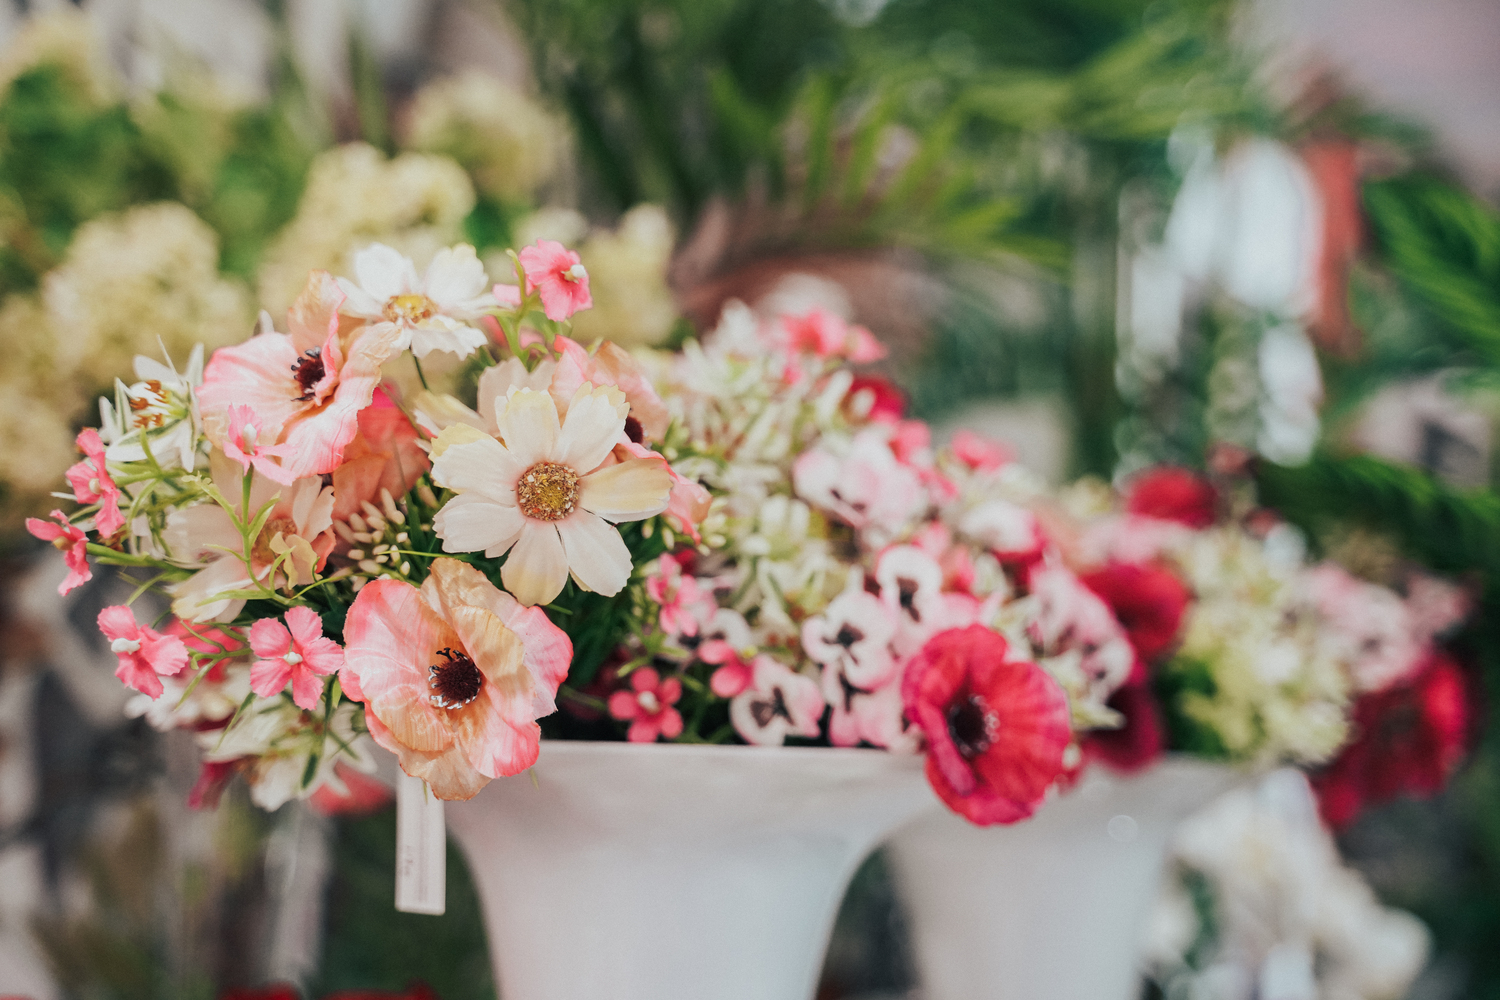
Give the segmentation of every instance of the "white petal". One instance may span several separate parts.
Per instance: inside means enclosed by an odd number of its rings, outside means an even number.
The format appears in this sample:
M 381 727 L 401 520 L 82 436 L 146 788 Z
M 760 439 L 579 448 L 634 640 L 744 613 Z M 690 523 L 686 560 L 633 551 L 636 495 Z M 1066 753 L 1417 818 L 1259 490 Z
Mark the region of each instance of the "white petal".
M 522 389 L 511 392 L 503 407 L 496 405 L 496 425 L 506 447 L 523 471 L 540 461 L 553 458 L 559 431 L 559 423 L 555 404 L 548 393 Z
M 656 515 L 665 510 L 669 500 L 672 480 L 664 462 L 650 459 L 632 459 L 597 470 L 583 478 L 579 485 L 579 506 L 614 522 L 638 520 Z
M 518 358 L 510 357 L 503 362 L 485 369 L 479 380 L 477 395 L 477 408 L 487 427 L 494 431 L 496 409 L 502 404 L 510 389 L 518 387 L 544 392 L 548 389 L 556 364 L 549 359 L 539 363 L 534 371 L 528 373 L 524 365 Z
M 597 468 L 616 443 L 623 429 L 628 408 L 620 391 L 611 387 L 600 387 L 587 392 L 582 388 L 573 396 L 557 443 L 556 460 L 585 474 Z
M 432 259 L 425 276 L 425 295 L 447 311 L 481 295 L 489 283 L 483 265 L 478 259 L 473 246 L 463 244 L 441 250 Z
M 516 545 L 511 551 L 501 571 L 502 580 L 506 587 L 517 600 L 528 606 L 548 603 L 560 593 L 568 574 L 568 563 L 558 531 L 552 523 L 526 519 Z
M 632 567 L 631 556 L 617 529 L 598 517 L 583 510 L 559 523 L 558 527 L 567 559 L 567 565 L 577 580 L 590 590 L 605 596 L 616 595 L 629 579 Z
M 487 556 L 498 557 L 515 542 L 523 527 L 525 519 L 515 507 L 496 503 L 482 496 L 470 494 L 453 497 L 437 514 L 433 521 L 436 532 L 444 541 L 443 549 L 447 552 L 466 552 L 484 550 Z
M 483 331 L 443 316 L 436 316 L 412 328 L 410 346 L 413 353 L 420 359 L 435 351 L 442 351 L 464 358 L 489 342 Z
M 346 297 L 340 308 L 340 312 L 349 315 L 371 318 L 380 318 L 383 314 L 383 301 L 378 301 L 358 285 L 346 278 L 337 278 L 337 284 Z
M 412 292 L 417 285 L 417 277 L 414 266 L 410 260 L 391 247 L 376 242 L 355 255 L 354 264 L 356 277 L 362 289 L 378 302 L 383 304 L 394 296 Z
M 516 482 L 527 466 L 518 463 L 513 455 L 492 438 L 485 436 L 471 441 L 450 445 L 442 450 L 433 463 L 433 477 L 436 484 L 460 493 L 477 493 L 494 502 L 515 506 L 514 490 Z

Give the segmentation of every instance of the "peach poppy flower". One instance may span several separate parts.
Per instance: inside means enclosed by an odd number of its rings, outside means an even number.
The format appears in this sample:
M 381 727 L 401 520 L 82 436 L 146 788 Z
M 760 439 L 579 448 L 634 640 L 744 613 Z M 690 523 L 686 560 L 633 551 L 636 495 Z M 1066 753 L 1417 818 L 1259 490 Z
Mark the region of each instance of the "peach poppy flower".
M 611 522 L 641 520 L 663 512 L 668 505 L 672 479 L 664 459 L 635 458 L 603 467 L 621 433 L 629 409 L 620 390 L 583 384 L 574 396 L 562 422 L 548 392 L 517 388 L 495 406 L 499 440 L 463 423 L 448 427 L 433 444 L 433 480 L 458 494 L 438 514 L 433 522 L 447 552 L 483 551 L 491 558 L 510 552 L 501 572 L 504 584 L 524 605 L 545 604 L 558 596 L 570 574 L 584 588 L 607 596 L 619 593 L 633 570 L 630 552 Z
M 208 363 L 198 396 L 207 435 L 221 449 L 244 448 L 243 440 L 231 440 L 231 407 L 247 406 L 254 412 L 257 444 L 276 447 L 284 481 L 332 472 L 342 462 L 344 450 L 358 430 L 358 413 L 370 404 L 381 376 L 380 366 L 399 351 L 399 332 L 393 327 L 367 327 L 353 321 L 341 322 L 338 310 L 344 296 L 328 272 L 315 272 L 288 314 L 290 334 L 275 333 L 268 316 L 262 313 L 261 332 L 242 344 L 218 349 Z M 242 432 L 246 419 L 241 415 L 236 427 Z
M 520 773 L 538 760 L 540 730 L 535 720 L 555 710 L 555 692 L 566 676 L 572 654 L 571 641 L 537 608 L 526 608 L 494 586 L 477 569 L 453 559 L 438 558 L 420 589 L 401 580 L 374 580 L 362 588 L 346 616 L 345 661 L 339 677 L 345 694 L 366 704 L 366 723 L 375 741 L 398 755 L 403 771 L 426 780 L 440 799 L 470 799 L 492 778 Z

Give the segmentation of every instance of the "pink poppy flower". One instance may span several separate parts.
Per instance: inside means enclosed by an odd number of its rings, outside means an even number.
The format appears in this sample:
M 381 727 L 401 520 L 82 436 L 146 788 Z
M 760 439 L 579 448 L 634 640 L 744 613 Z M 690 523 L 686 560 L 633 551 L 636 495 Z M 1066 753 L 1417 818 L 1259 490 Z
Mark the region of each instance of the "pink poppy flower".
M 677 709 L 672 707 L 680 698 L 682 689 L 681 680 L 673 676 L 662 680 L 654 669 L 643 667 L 632 672 L 629 678 L 630 689 L 617 691 L 611 695 L 608 705 L 611 716 L 617 720 L 631 722 L 626 737 L 631 742 L 655 742 L 660 736 L 670 740 L 680 735 L 683 729 L 683 721 Z
M 353 320 L 342 322 L 338 311 L 344 295 L 327 272 L 313 272 L 307 286 L 289 312 L 290 335 L 275 332 L 263 314 L 261 332 L 244 343 L 216 350 L 205 369 L 203 386 L 197 391 L 207 435 L 223 450 L 232 443 L 230 408 L 245 405 L 254 412 L 257 444 L 277 446 L 283 482 L 333 472 L 343 460 L 343 452 L 358 431 L 358 413 L 370 404 L 381 377 L 380 366 L 397 352 L 399 331 L 391 325 L 367 327 Z
M 69 572 L 57 591 L 63 596 L 92 578 L 91 570 L 87 562 L 87 533 L 72 524 L 61 510 L 54 510 L 50 515 L 57 523 L 29 517 L 25 522 L 27 531 L 36 538 L 49 542 L 63 553 Z
M 950 442 L 949 448 L 957 459 L 972 470 L 979 472 L 991 472 L 1013 461 L 1013 453 L 1004 445 L 984 438 L 966 429 L 956 432 Z
M 660 457 L 605 464 L 621 434 L 628 409 L 618 388 L 583 385 L 575 396 L 562 422 L 549 393 L 516 388 L 497 406 L 496 421 L 503 442 L 465 424 L 449 427 L 434 441 L 433 479 L 456 494 L 437 515 L 433 523 L 448 552 L 485 551 L 490 558 L 509 553 L 501 572 L 505 587 L 526 605 L 547 604 L 557 596 L 570 576 L 586 589 L 608 596 L 619 593 L 632 571 L 632 558 L 614 523 L 650 518 L 666 509 L 672 480 L 666 461 Z
M 901 686 L 907 716 L 925 735 L 928 747 L 926 769 L 930 784 L 949 807 L 979 825 L 1016 822 L 1031 815 L 1063 771 L 1064 752 L 1072 740 L 1068 702 L 1059 684 L 1035 663 L 1013 658 L 1007 640 L 989 629 L 977 625 L 939 633 L 908 663 Z
M 269 698 L 278 694 L 291 682 L 294 704 L 309 711 L 315 708 L 324 689 L 319 678 L 334 673 L 343 665 L 344 652 L 333 640 L 323 636 L 321 619 L 311 608 L 296 606 L 285 611 L 285 624 L 274 618 L 260 618 L 251 627 L 249 637 L 252 650 L 260 658 L 252 665 L 250 677 L 251 689 L 259 696 Z
M 341 687 L 351 698 L 366 703 L 366 723 L 375 742 L 397 754 L 406 773 L 426 780 L 440 799 L 469 799 L 492 778 L 520 773 L 538 760 L 540 731 L 535 720 L 554 711 L 556 690 L 566 676 L 572 656 L 572 642 L 537 608 L 526 608 L 494 586 L 477 569 L 453 559 L 438 558 L 420 589 L 400 580 L 375 580 L 361 589 L 345 619 L 345 662 L 340 674 Z
M 857 364 L 876 361 L 886 357 L 886 350 L 866 327 L 847 323 L 843 318 L 815 307 L 806 314 L 780 319 L 785 346 L 794 353 L 810 353 L 821 359 L 842 358 Z
M 111 651 L 117 655 L 119 664 L 115 674 L 124 684 L 152 698 L 158 697 L 163 691 L 160 675 L 173 676 L 187 668 L 189 661 L 187 649 L 181 639 L 170 635 L 163 635 L 147 627 L 138 625 L 130 608 L 121 605 L 104 608 L 98 615 L 97 624 L 104 636 L 111 641 Z
M 792 670 L 772 657 L 762 654 L 753 661 L 753 683 L 730 702 L 730 719 L 737 733 L 748 742 L 757 745 L 779 746 L 790 736 L 817 737 L 821 732 L 820 720 L 826 704 L 815 680 Z
M 250 406 L 230 406 L 228 410 L 228 430 L 221 445 L 227 457 L 239 463 L 244 473 L 248 473 L 252 467 L 274 481 L 288 486 L 294 481 L 294 477 L 290 477 L 288 469 L 280 464 L 280 458 L 285 452 L 285 446 L 265 445 L 261 443 L 262 435 L 261 421 Z
M 463 244 L 441 250 L 433 257 L 424 275 L 419 277 L 411 260 L 390 247 L 376 243 L 358 252 L 353 262 L 358 283 L 341 278 L 336 282 L 345 299 L 339 308 L 346 315 L 368 321 L 372 335 L 392 338 L 395 351 L 410 349 L 419 360 L 434 351 L 444 351 L 463 358 L 489 343 L 486 334 L 474 324 L 498 303 L 487 290 L 488 278 L 472 246 Z
M 536 288 L 541 297 L 545 314 L 553 321 L 563 321 L 577 312 L 592 306 L 588 275 L 578 255 L 555 241 L 539 240 L 535 245 L 523 248 L 518 255 L 529 285 Z
M 101 538 L 107 538 L 115 534 L 126 523 L 120 509 L 121 492 L 112 479 L 107 469 L 105 447 L 97 431 L 92 428 L 86 428 L 77 435 L 76 444 L 87 458 L 70 467 L 65 474 L 79 504 L 100 503 L 100 509 L 95 518 L 95 527 Z

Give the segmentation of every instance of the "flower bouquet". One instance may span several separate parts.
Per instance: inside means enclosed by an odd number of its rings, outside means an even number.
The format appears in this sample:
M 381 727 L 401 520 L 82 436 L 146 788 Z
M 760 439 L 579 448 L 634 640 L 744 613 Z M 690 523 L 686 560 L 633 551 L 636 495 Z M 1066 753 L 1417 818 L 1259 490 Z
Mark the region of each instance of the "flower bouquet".
M 884 352 L 868 330 L 821 311 L 771 321 L 731 304 L 715 331 L 673 353 L 629 353 L 605 341 L 588 348 L 570 337 L 569 318 L 590 304 L 588 274 L 571 251 L 544 241 L 513 254 L 515 284 L 493 284 L 470 246 L 441 250 L 422 274 L 397 251 L 375 244 L 355 256 L 354 279 L 314 271 L 279 332 L 267 313 L 250 340 L 186 362 L 142 360 L 77 441 L 85 457 L 67 472 L 77 510 L 27 524 L 67 556 L 66 592 L 89 578 L 91 563 L 121 567 L 171 610 L 144 622 L 128 601 L 98 616 L 139 712 L 159 728 L 191 728 L 205 751 L 200 802 L 242 775 L 255 802 L 271 810 L 293 798 L 344 794 L 382 746 L 438 800 L 461 801 L 548 758 L 541 737 L 882 749 L 925 758 L 926 777 L 942 802 L 976 824 L 1017 823 L 1078 778 L 1089 761 L 1135 769 L 1169 748 L 1238 761 L 1319 764 L 1338 752 L 1362 703 L 1449 667 L 1432 640 L 1463 615 L 1457 593 L 1425 578 L 1404 597 L 1329 567 L 1308 568 L 1293 531 L 1189 472 L 1165 469 L 1138 479 L 1124 498 L 1088 481 L 1054 495 L 995 444 L 961 431 L 942 449 L 890 384 L 850 371 Z M 852 864 L 911 809 L 869 816 L 825 889 L 827 921 Z M 448 354 L 452 393 L 433 390 L 421 365 Z M 1367 749 L 1358 763 L 1329 771 L 1338 789 L 1369 773 Z

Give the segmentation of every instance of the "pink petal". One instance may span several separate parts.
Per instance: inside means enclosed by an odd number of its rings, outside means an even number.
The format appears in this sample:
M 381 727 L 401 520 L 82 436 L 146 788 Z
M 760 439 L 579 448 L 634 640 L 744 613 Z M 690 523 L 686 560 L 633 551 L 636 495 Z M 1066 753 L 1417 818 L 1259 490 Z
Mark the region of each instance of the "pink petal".
M 655 716 L 643 716 L 635 720 L 628 729 L 627 738 L 630 742 L 639 742 L 650 743 L 656 741 L 661 732 L 659 721 Z
M 168 676 L 179 674 L 189 666 L 189 657 L 186 645 L 176 636 L 159 634 L 148 628 L 140 628 L 142 647 L 140 654 L 157 674 Z
M 634 719 L 640 712 L 639 704 L 634 694 L 629 691 L 620 690 L 613 693 L 609 698 L 608 707 L 611 716 L 618 720 L 625 720 Z
M 164 692 L 164 688 L 156 672 L 149 667 L 138 654 L 121 654 L 119 658 L 119 665 L 114 674 L 122 683 L 152 698 L 158 697 Z
M 299 707 L 308 710 L 315 708 L 324 690 L 323 684 L 310 670 L 293 668 L 291 672 L 291 678 L 294 703 Z
M 261 697 L 270 698 L 280 693 L 285 687 L 292 674 L 292 666 L 279 657 L 257 660 L 252 666 L 250 676 L 250 685 L 253 692 Z
M 674 739 L 682 734 L 684 726 L 680 713 L 674 708 L 667 708 L 660 715 L 658 721 L 661 735 L 668 739 Z
M 312 609 L 305 606 L 295 606 L 287 610 L 284 615 L 286 627 L 303 656 L 307 655 L 304 648 L 323 638 L 322 620 Z
M 340 670 L 345 658 L 343 649 L 333 640 L 325 637 L 320 637 L 309 644 L 299 644 L 301 654 L 304 658 L 304 663 L 311 672 L 321 675 L 327 675 Z
M 97 616 L 97 624 L 103 634 L 110 640 L 123 639 L 139 641 L 140 631 L 133 613 L 129 607 L 122 605 L 105 607 Z
M 292 649 L 292 636 L 284 624 L 279 620 L 272 618 L 261 618 L 252 625 L 249 636 L 251 649 L 259 656 L 268 659 L 282 657 Z

